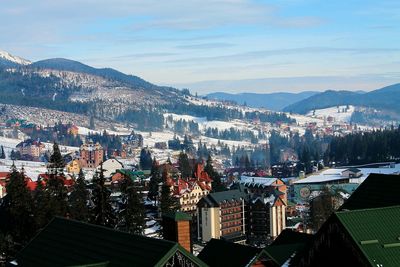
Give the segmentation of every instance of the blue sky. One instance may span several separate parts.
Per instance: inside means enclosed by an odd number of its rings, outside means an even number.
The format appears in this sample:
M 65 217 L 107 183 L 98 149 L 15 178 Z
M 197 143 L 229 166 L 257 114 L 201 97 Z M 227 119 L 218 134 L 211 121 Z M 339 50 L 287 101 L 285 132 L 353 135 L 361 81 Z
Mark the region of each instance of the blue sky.
M 356 1 L 278 0 L 272 1 L 250 0 L 140 0 L 89 0 L 85 1 L 67 0 L 1 0 L 0 13 L 0 49 L 34 61 L 47 58 L 62 57 L 77 60 L 96 67 L 112 67 L 126 73 L 137 75 L 154 83 L 190 88 L 194 92 L 201 94 L 213 91 L 240 92 L 265 92 L 340 89 L 359 90 L 370 90 L 400 81 L 400 1 Z

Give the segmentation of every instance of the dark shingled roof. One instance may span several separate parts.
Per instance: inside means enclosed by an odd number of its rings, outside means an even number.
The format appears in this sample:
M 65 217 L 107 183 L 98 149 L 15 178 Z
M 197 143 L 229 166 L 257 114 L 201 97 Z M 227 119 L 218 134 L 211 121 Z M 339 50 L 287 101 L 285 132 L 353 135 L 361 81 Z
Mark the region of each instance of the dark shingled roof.
M 23 250 L 18 253 L 17 258 L 18 266 L 33 266 L 49 267 L 64 266 L 90 266 L 90 264 L 109 267 L 118 266 L 162 266 L 177 250 L 187 257 L 198 266 L 206 266 L 201 261 L 186 251 L 176 243 L 171 241 L 150 238 L 138 235 L 131 234 L 99 226 L 62 218 L 54 218 Z
M 400 175 L 370 174 L 367 178 L 355 191 L 345 203 L 341 206 L 339 210 L 353 210 L 371 208 L 385 207 L 389 206 L 400 205 L 400 198 L 399 194 L 400 190 Z
M 289 244 L 306 243 L 312 241 L 313 237 L 313 235 L 304 233 L 296 232 L 292 230 L 288 229 L 284 229 L 279 235 L 273 242 L 271 245 L 272 246 L 285 245 Z
M 211 193 L 206 196 L 202 198 L 202 202 L 206 203 L 210 206 L 217 207 L 220 205 L 218 204 L 224 201 L 229 201 L 234 200 L 245 199 L 247 195 L 243 192 L 239 190 L 229 190 L 227 191 L 218 192 L 214 193 Z
M 246 266 L 260 253 L 261 249 L 256 248 L 248 246 L 237 244 L 222 240 L 216 239 L 211 239 L 197 257 L 212 267 L 223 267 L 227 266 L 232 267 L 241 267 Z
M 259 258 L 262 258 L 263 255 L 270 259 L 278 265 L 276 266 L 281 266 L 298 251 L 304 248 L 306 244 L 302 243 L 295 243 L 291 244 L 287 244 L 279 245 L 272 246 L 272 245 L 268 246 L 263 249 L 262 253 L 260 253 Z

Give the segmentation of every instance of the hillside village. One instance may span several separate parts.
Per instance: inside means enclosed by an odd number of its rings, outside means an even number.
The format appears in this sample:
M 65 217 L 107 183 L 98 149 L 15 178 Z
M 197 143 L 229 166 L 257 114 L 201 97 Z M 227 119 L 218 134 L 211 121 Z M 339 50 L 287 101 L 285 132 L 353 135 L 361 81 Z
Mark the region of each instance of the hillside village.
M 400 266 L 398 234 L 400 155 L 400 126 L 392 101 L 387 105 L 372 101 L 370 96 L 394 90 L 395 85 L 367 93 L 327 92 L 314 95 L 275 111 L 194 95 L 189 90 L 155 85 L 133 75 L 128 75 L 109 68 L 94 68 L 76 61 L 60 58 L 30 62 L 0 51 L 0 181 L 0 266 L 250 266 L 254 267 L 301 266 Z M 345 99 L 341 102 L 328 97 L 328 105 L 318 101 L 327 95 L 337 95 Z
M 290 122 L 262 122 L 258 117 L 250 120 L 214 121 L 199 117 L 169 113 L 164 114 L 165 130 L 148 132 L 131 129 L 121 124 L 102 121 L 64 112 L 4 105 L 2 109 L 3 121 L 0 132 L 1 157 L 0 198 L 7 195 L 7 181 L 13 166 L 24 174 L 27 188 L 34 193 L 39 183 L 51 181 L 51 164 L 55 143 L 62 158 L 63 185 L 69 193 L 73 192 L 78 178 L 82 176 L 89 189 L 99 174 L 104 178 L 104 185 L 110 192 L 110 202 L 114 214 L 121 212 L 125 194 L 121 187 L 128 181 L 137 188 L 144 209 L 143 228 L 140 232 L 147 237 L 160 238 L 169 236 L 164 230 L 180 226 L 169 226 L 164 215 L 171 210 L 177 210 L 183 215 L 174 221 L 188 221 L 189 240 L 182 242 L 170 236 L 171 240 L 177 241 L 185 248 L 207 262 L 204 255 L 209 245 L 228 246 L 228 242 L 256 247 L 252 256 L 274 244 L 280 235 L 288 232 L 311 234 L 316 233 L 321 226 L 318 218 L 324 221 L 329 217 L 326 209 L 333 211 L 338 209 L 371 173 L 399 174 L 400 168 L 395 162 L 373 164 L 355 167 L 335 167 L 336 162 L 326 166 L 322 156 L 305 164 L 304 155 L 286 145 L 279 147 L 278 154 L 272 154 L 273 138 L 292 138 L 296 135 L 304 139 L 308 134 L 320 140 L 332 137 L 339 138 L 352 134 L 374 131 L 373 127 L 366 125 L 353 125 L 350 120 L 354 107 L 344 106 L 310 112 L 307 116 L 288 114 Z M 208 129 L 216 129 L 233 133 L 246 129 L 254 133 L 258 140 L 252 140 L 252 136 L 242 136 L 235 140 L 228 134 L 224 139 L 209 137 Z M 207 105 L 227 105 L 218 102 L 201 99 L 191 101 Z M 322 207 L 328 198 L 333 206 Z M 190 128 L 190 123 L 196 123 L 195 131 Z M 241 107 L 244 111 L 255 111 L 247 107 Z M 257 259 L 263 261 L 264 254 L 260 254 Z M 334 196 L 329 192 L 341 192 Z M 222 240 L 220 244 L 214 240 Z

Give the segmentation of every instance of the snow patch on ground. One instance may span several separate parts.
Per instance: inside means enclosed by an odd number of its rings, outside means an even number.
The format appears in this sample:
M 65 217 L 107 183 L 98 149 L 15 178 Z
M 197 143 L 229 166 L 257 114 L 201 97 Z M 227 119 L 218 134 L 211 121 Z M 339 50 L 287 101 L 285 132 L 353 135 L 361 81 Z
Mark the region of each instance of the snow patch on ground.
M 335 122 L 342 122 L 349 123 L 352 115 L 355 111 L 355 107 L 351 105 L 349 106 L 340 106 L 338 107 L 336 106 L 323 109 L 319 109 L 315 110 L 315 115 L 313 110 L 306 114 L 308 115 L 307 116 L 321 119 L 323 120 L 329 118 L 327 117 L 331 117 L 333 118 Z

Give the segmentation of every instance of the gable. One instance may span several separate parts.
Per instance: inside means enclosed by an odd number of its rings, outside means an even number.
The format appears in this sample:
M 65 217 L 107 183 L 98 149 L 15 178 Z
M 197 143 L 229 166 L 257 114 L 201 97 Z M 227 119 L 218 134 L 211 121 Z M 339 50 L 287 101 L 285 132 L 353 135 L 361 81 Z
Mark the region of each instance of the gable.
M 370 174 L 366 180 L 359 186 L 345 203 L 341 206 L 339 210 L 351 210 L 371 208 L 385 207 L 390 206 L 400 205 L 400 199 L 399 195 L 400 189 L 400 175 Z

